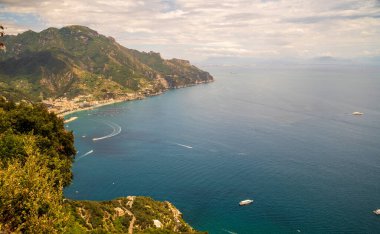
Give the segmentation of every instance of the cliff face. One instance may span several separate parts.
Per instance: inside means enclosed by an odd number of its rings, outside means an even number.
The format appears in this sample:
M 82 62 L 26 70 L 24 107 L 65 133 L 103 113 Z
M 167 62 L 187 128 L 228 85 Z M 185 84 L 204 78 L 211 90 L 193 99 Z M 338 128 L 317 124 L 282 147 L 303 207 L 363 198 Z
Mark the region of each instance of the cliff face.
M 93 94 L 95 101 L 109 98 L 121 98 L 135 94 L 148 95 L 162 92 L 168 89 L 213 81 L 213 77 L 208 73 L 197 68 L 185 60 L 176 59 L 166 60 L 162 59 L 159 53 L 150 52 L 146 53 L 126 48 L 117 43 L 113 38 L 104 36 L 89 28 L 82 26 L 70 26 L 59 29 L 55 28 L 49 28 L 39 33 L 28 31 L 16 36 L 4 36 L 4 42 L 7 47 L 7 52 L 0 52 L 0 94 L 11 99 L 17 99 L 37 100 L 62 97 L 72 98 L 82 95 Z

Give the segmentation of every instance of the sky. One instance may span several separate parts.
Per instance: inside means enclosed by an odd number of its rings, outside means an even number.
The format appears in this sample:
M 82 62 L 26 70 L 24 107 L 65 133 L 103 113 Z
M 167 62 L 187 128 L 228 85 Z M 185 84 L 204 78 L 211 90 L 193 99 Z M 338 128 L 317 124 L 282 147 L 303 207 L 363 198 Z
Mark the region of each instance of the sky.
M 85 25 L 107 36 L 112 36 L 123 46 L 144 51 L 158 51 L 165 58 L 175 57 L 198 61 L 221 57 L 239 58 L 286 59 L 308 59 L 322 57 L 332 57 L 342 59 L 371 58 L 380 56 L 380 0 L 227 0 L 100 0 L 0 0 L 0 24 L 5 25 L 7 34 L 16 34 L 30 29 L 38 32 L 49 27 L 61 27 L 69 25 Z

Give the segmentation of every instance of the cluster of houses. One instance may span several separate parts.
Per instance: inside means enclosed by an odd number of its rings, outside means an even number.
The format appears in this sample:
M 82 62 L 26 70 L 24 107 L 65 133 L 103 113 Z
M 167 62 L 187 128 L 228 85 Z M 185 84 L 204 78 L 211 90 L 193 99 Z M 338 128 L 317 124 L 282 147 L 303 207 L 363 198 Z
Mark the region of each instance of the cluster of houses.
M 41 101 L 49 110 L 50 111 L 58 114 L 66 112 L 73 111 L 80 109 L 91 107 L 102 103 L 103 101 L 91 101 L 92 97 L 91 93 L 90 95 L 82 95 L 78 96 L 73 99 L 68 99 L 67 97 L 63 97 L 56 99 L 52 99 L 52 98 L 45 100 Z M 108 102 L 113 100 L 105 100 L 104 102 Z

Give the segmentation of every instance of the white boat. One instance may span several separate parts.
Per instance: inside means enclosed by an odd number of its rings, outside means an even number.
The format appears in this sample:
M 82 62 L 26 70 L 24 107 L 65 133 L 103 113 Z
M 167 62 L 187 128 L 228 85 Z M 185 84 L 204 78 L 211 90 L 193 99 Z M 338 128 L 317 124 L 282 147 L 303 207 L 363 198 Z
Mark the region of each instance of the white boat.
M 249 204 L 253 203 L 253 200 L 251 200 L 247 199 L 247 200 L 240 201 L 239 204 L 241 206 L 249 205 Z
M 378 210 L 374 210 L 373 213 L 377 214 L 375 215 L 380 215 L 380 209 L 376 209 Z
M 359 112 L 353 112 L 352 115 L 363 115 L 365 113 Z

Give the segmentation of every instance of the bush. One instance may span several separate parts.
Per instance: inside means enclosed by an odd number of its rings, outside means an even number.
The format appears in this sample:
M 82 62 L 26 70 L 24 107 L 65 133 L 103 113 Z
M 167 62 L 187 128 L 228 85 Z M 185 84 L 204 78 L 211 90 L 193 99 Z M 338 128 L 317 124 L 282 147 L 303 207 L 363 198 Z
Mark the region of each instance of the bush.
M 49 169 L 44 156 L 39 154 L 33 146 L 35 145 L 31 138 L 29 144 L 25 146 L 25 150 L 27 157 L 25 163 L 20 162 L 20 160 L 15 159 L 8 163 L 8 167 L 0 170 L 0 230 L 7 232 L 36 233 L 58 233 L 63 232 L 67 218 L 64 212 L 61 180 L 57 183 L 57 173 Z

